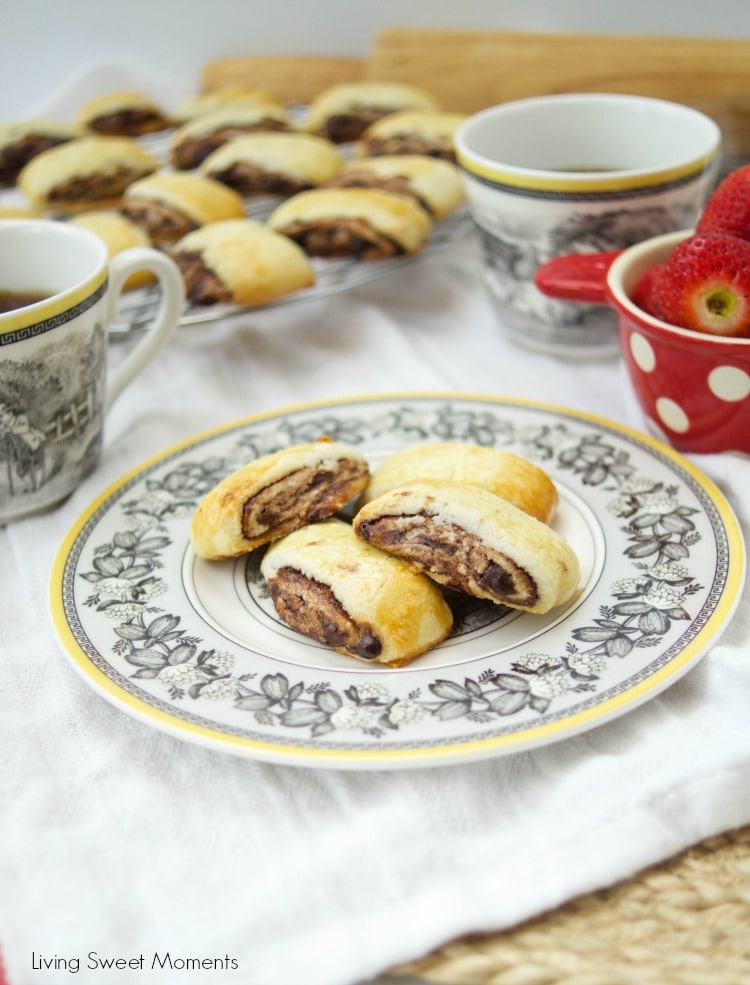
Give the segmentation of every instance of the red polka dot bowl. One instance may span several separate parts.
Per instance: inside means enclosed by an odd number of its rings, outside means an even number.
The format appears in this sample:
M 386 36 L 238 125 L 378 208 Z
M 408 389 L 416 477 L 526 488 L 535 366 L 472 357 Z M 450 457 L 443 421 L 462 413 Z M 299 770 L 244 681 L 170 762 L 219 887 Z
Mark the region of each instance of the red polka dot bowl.
M 616 311 L 621 355 L 649 431 L 683 453 L 712 453 L 730 451 L 750 454 L 750 338 L 729 338 L 704 334 L 676 327 L 651 316 L 635 305 L 630 297 L 645 270 L 664 260 L 674 246 L 692 232 L 688 230 L 654 237 L 623 250 L 609 253 L 569 254 L 553 258 L 538 269 L 534 281 L 541 292 L 554 297 L 613 307 Z

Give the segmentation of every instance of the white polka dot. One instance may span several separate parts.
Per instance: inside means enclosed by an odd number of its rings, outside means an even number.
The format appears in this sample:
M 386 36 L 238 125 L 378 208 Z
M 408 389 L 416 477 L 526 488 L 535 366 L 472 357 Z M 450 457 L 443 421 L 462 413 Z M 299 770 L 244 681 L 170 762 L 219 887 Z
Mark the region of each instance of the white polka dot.
M 630 336 L 629 343 L 630 349 L 634 360 L 637 366 L 644 372 L 651 372 L 655 368 L 656 362 L 654 351 L 651 345 L 645 337 L 634 331 Z
M 721 366 L 711 371 L 707 380 L 709 388 L 719 399 L 732 402 L 744 400 L 750 392 L 750 376 L 743 370 L 730 366 Z
M 690 426 L 689 420 L 683 409 L 675 402 L 668 398 L 661 397 L 656 400 L 656 410 L 659 417 L 668 428 L 677 433 L 683 433 L 687 432 Z

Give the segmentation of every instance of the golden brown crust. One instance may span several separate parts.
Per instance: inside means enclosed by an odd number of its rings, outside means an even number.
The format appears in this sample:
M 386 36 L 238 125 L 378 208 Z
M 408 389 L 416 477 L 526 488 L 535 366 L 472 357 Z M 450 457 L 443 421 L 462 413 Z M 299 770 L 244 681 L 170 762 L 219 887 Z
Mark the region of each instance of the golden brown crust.
M 261 564 L 261 572 L 267 580 L 278 614 L 294 628 L 348 656 L 373 662 L 401 666 L 435 646 L 449 635 L 452 625 L 452 614 L 438 588 L 427 578 L 412 571 L 399 560 L 371 547 L 355 536 L 350 526 L 342 521 L 330 519 L 296 531 L 271 545 Z
M 407 195 L 423 207 L 433 220 L 440 220 L 456 209 L 464 200 L 464 192 L 458 168 L 449 162 L 421 155 L 391 155 L 356 159 L 348 163 L 329 184 L 339 187 L 372 187 Z
M 228 141 L 241 135 L 267 131 L 287 131 L 292 129 L 290 117 L 284 108 L 276 104 L 259 102 L 248 104 L 231 103 L 201 115 L 180 126 L 171 136 L 169 154 L 172 165 L 183 170 L 197 168 L 212 153 Z
M 117 136 L 137 136 L 166 129 L 172 123 L 166 112 L 147 94 L 139 91 L 123 90 L 97 96 L 84 104 L 78 112 L 77 125 L 83 130 L 104 135 Z
M 77 139 L 46 151 L 34 158 L 21 172 L 18 179 L 18 187 L 34 207 L 52 212 L 64 213 L 83 209 L 112 207 L 118 205 L 126 188 L 135 181 L 157 170 L 159 166 L 158 161 L 131 138 L 90 136 Z
M 206 495 L 197 508 L 191 523 L 190 534 L 193 548 L 198 556 L 215 560 L 242 555 L 307 524 L 332 516 L 363 489 L 369 474 L 367 463 L 360 453 L 346 444 L 327 439 L 288 447 L 258 458 L 225 478 Z
M 149 247 L 153 245 L 147 233 L 116 210 L 91 210 L 67 220 L 70 224 L 87 229 L 95 234 L 104 241 L 110 258 L 130 248 Z M 132 290 L 155 282 L 155 275 L 149 271 L 143 270 L 135 273 L 126 280 L 123 290 Z
M 322 188 L 299 193 L 278 206 L 268 218 L 269 227 L 295 239 L 310 253 L 331 256 L 359 256 L 364 259 L 374 259 L 401 253 L 412 254 L 418 252 L 427 240 L 432 224 L 424 210 L 403 196 L 374 189 L 354 188 Z M 322 240 L 322 247 L 316 247 L 316 237 Z
M 363 133 L 358 143 L 357 151 L 360 156 L 377 156 L 393 154 L 417 154 L 436 157 L 455 163 L 455 134 L 459 126 L 466 118 L 466 114 L 415 109 L 401 111 L 384 117 L 370 125 Z
M 127 188 L 123 196 L 122 209 L 133 221 L 144 228 L 158 245 L 172 242 L 191 231 L 209 223 L 246 217 L 245 202 L 237 193 L 211 178 L 191 173 L 160 171 L 134 183 Z
M 315 276 L 308 257 L 294 242 L 252 219 L 235 219 L 209 224 L 188 234 L 177 242 L 170 252 L 185 274 L 188 297 L 196 303 L 226 302 L 255 307 L 314 284 Z M 215 279 L 219 294 L 202 292 L 200 280 Z
M 241 85 L 228 85 L 202 93 L 184 100 L 172 109 L 170 115 L 179 125 L 220 108 L 236 104 L 250 106 L 260 103 L 277 105 L 281 107 L 283 103 L 276 93 L 266 89 Z
M 0 205 L 0 218 L 44 218 L 43 214 L 40 210 L 33 208 L 21 206 L 4 205 Z
M 435 110 L 439 107 L 434 97 L 422 88 L 402 83 L 373 80 L 358 80 L 332 86 L 317 95 L 310 104 L 306 128 L 311 132 L 320 134 L 338 143 L 356 140 L 368 126 L 385 115 L 407 109 Z
M 261 132 L 233 138 L 209 155 L 200 166 L 200 172 L 234 187 L 245 196 L 263 194 L 286 194 L 290 188 L 295 192 L 319 186 L 340 172 L 344 165 L 344 158 L 332 143 L 320 137 L 297 132 Z
M 362 505 L 398 486 L 415 481 L 438 479 L 479 486 L 506 499 L 513 505 L 548 525 L 555 515 L 559 500 L 558 491 L 553 481 L 543 469 L 521 456 L 507 450 L 461 442 L 431 442 L 404 448 L 390 455 L 373 469 L 370 481 L 362 496 Z
M 74 126 L 49 119 L 34 119 L 25 121 L 13 122 L 0 125 L 0 187 L 10 187 L 15 184 L 23 167 L 41 153 L 81 136 L 80 130 Z
M 580 574 L 579 562 L 573 550 L 560 534 L 502 498 L 480 487 L 456 482 L 434 480 L 404 484 L 382 494 L 362 508 L 353 520 L 355 533 L 374 546 L 403 559 L 415 570 L 424 572 L 441 584 L 464 593 L 528 612 L 542 614 L 569 601 L 577 590 Z

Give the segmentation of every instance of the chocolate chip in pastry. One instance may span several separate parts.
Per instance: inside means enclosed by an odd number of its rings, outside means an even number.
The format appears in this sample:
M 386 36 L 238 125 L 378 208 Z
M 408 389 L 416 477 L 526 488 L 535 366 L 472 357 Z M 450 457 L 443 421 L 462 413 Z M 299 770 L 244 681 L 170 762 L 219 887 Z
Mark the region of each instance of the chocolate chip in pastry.
M 246 134 L 270 131 L 288 131 L 293 129 L 289 115 L 284 108 L 272 103 L 231 104 L 201 115 L 179 127 L 171 137 L 169 153 L 171 165 L 182 170 L 195 169 L 214 151 L 232 138 Z
M 389 114 L 408 109 L 435 110 L 439 108 L 435 99 L 429 92 L 409 84 L 371 80 L 359 80 L 331 86 L 317 95 L 310 104 L 306 128 L 311 132 L 319 134 L 336 143 L 355 142 L 366 129 L 376 121 Z
M 243 555 L 306 525 L 333 516 L 362 491 L 369 476 L 368 463 L 357 450 L 343 443 L 324 439 L 287 447 L 256 459 L 225 478 L 206 495 L 197 507 L 191 523 L 190 534 L 193 548 L 199 557 L 217 560 Z
M 310 260 L 298 245 L 259 222 L 249 219 L 236 219 L 209 224 L 186 235 L 171 248 L 170 254 L 181 269 L 185 280 L 187 297 L 196 305 L 223 303 L 257 307 L 314 284 L 315 276 Z
M 442 585 L 459 592 L 531 613 L 544 613 L 569 601 L 577 590 L 580 574 L 579 562 L 572 548 L 559 533 L 502 498 L 478 486 L 448 481 L 433 480 L 406 484 L 384 493 L 363 507 L 355 517 L 353 526 L 356 534 L 368 543 L 400 558 L 415 570 L 425 573 Z
M 349 257 L 364 260 L 376 260 L 417 253 L 425 244 L 432 226 L 431 220 L 423 209 L 404 196 L 371 188 L 323 188 L 302 192 L 289 198 L 275 209 L 268 218 L 268 226 L 298 242 L 309 255 L 331 258 Z
M 212 111 L 232 105 L 240 105 L 251 106 L 259 104 L 284 105 L 279 97 L 273 92 L 264 88 L 239 85 L 223 86 L 197 95 L 182 101 L 170 111 L 170 116 L 175 122 L 180 125 Z
M 246 197 L 266 195 L 288 197 L 301 191 L 320 186 L 340 172 L 344 165 L 344 159 L 338 149 L 330 142 L 317 136 L 301 133 L 279 133 L 263 132 L 233 138 L 208 156 L 200 166 L 200 173 L 224 183 Z
M 464 200 L 464 191 L 459 172 L 456 166 L 446 161 L 420 155 L 393 155 L 387 156 L 357 159 L 348 163 L 340 173 L 326 183 L 328 187 L 352 187 L 375 188 L 398 194 L 406 195 L 427 211 L 432 220 L 440 220 L 456 209 Z
M 221 183 L 200 175 L 184 172 L 158 171 L 134 183 L 125 190 L 121 207 L 124 214 L 147 232 L 153 243 L 160 246 L 172 244 L 190 232 L 208 224 L 246 216 L 245 204 L 241 196 Z
M 426 443 L 404 448 L 386 457 L 374 468 L 361 500 L 363 504 L 400 485 L 419 480 L 447 480 L 463 484 L 476 485 L 506 499 L 515 506 L 548 525 L 554 517 L 559 501 L 558 490 L 546 471 L 525 458 L 505 449 L 454 441 Z
M 117 207 L 125 190 L 131 183 L 159 169 L 159 162 L 132 138 L 91 136 L 80 138 L 41 153 L 23 168 L 18 178 L 18 187 L 34 207 L 53 213 L 65 213 L 87 209 Z
M 42 152 L 70 141 L 82 135 L 76 127 L 67 124 L 45 119 L 35 119 L 27 121 L 15 122 L 0 125 L 0 187 L 12 187 L 16 182 L 19 174 L 23 167 Z
M 146 94 L 138 91 L 118 91 L 99 96 L 85 103 L 78 112 L 77 122 L 80 128 L 85 131 L 106 136 L 125 136 L 134 137 L 164 130 L 171 126 L 172 122 L 164 110 Z
M 114 210 L 91 210 L 70 218 L 68 222 L 72 225 L 87 229 L 97 235 L 105 243 L 110 259 L 129 248 L 149 247 L 153 245 L 148 235 L 144 230 L 118 211 Z M 150 271 L 142 270 L 134 273 L 124 282 L 123 289 L 128 290 L 143 287 L 154 282 L 156 278 Z
M 438 587 L 427 578 L 410 570 L 403 562 L 370 546 L 355 536 L 349 524 L 337 519 L 329 519 L 289 534 L 269 547 L 261 563 L 261 571 L 267 582 L 272 600 L 280 618 L 298 632 L 345 655 L 373 663 L 401 666 L 434 647 L 448 636 L 452 627 L 452 614 Z
M 415 110 L 396 113 L 373 123 L 361 136 L 357 150 L 361 156 L 376 156 L 400 154 L 416 154 L 439 158 L 455 164 L 456 159 L 454 138 L 456 131 L 465 118 L 465 114 L 440 111 L 435 112 Z

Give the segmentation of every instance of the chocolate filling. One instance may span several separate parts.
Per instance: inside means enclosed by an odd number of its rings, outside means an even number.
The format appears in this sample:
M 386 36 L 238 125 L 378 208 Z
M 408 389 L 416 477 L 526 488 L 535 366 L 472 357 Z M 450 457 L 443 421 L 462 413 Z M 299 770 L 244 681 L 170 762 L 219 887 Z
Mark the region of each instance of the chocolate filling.
M 50 203 L 68 203 L 105 201 L 120 197 L 128 185 L 151 172 L 144 169 L 137 170 L 126 164 L 114 164 L 98 172 L 75 176 L 53 188 L 48 197 Z
M 133 197 L 124 201 L 121 210 L 125 216 L 148 233 L 149 237 L 156 246 L 174 242 L 198 227 L 187 215 L 164 203 L 148 199 L 137 199 Z
M 183 275 L 187 296 L 190 301 L 199 305 L 210 305 L 220 303 L 231 303 L 233 299 L 232 292 L 217 275 L 206 266 L 201 253 L 197 251 L 175 251 L 171 255 L 179 267 Z
M 39 154 L 51 148 L 67 142 L 72 138 L 40 134 L 30 134 L 14 143 L 7 145 L 0 149 L 0 186 L 7 187 L 14 185 L 19 173 L 26 164 Z
M 455 163 L 456 159 L 455 151 L 452 140 L 436 136 L 428 138 L 415 135 L 402 134 L 385 137 L 372 136 L 364 140 L 366 153 L 370 156 L 400 155 L 415 154 L 432 157 Z
M 172 162 L 176 168 L 183 170 L 196 168 L 215 150 L 233 138 L 239 136 L 256 132 L 279 131 L 286 131 L 290 128 L 283 121 L 265 118 L 252 125 L 234 125 L 222 127 L 213 132 L 194 137 L 187 137 L 172 149 Z
M 329 587 L 316 580 L 309 578 L 293 568 L 287 567 L 280 569 L 267 584 L 278 615 L 290 627 L 322 644 L 343 650 L 348 654 L 367 660 L 378 658 L 382 650 L 382 644 L 370 626 L 357 623 L 346 611 Z
M 403 249 L 392 239 L 374 229 L 366 220 L 359 218 L 340 218 L 331 217 L 308 222 L 301 220 L 292 223 L 279 231 L 298 242 L 309 255 L 333 258 L 355 257 L 365 260 L 383 259 L 393 257 L 403 253 Z
M 242 516 L 242 530 L 245 537 L 252 539 L 273 532 L 276 538 L 304 525 L 325 519 L 333 515 L 365 486 L 367 479 L 367 467 L 363 463 L 340 459 L 334 470 L 322 464 L 303 467 L 264 487 L 244 504 Z
M 261 168 L 248 162 L 238 161 L 222 170 L 211 173 L 211 177 L 234 189 L 243 196 L 269 194 L 267 195 L 289 196 L 310 188 L 310 183 L 302 180 L 297 180 L 285 175 L 265 171 Z
M 345 143 L 357 140 L 368 127 L 383 117 L 395 111 L 390 108 L 383 108 L 359 106 L 360 107 L 352 107 L 350 111 L 332 115 L 325 123 L 322 129 L 322 134 L 333 143 Z
M 411 187 L 408 177 L 403 175 L 395 175 L 387 177 L 365 170 L 353 170 L 336 177 L 327 182 L 326 187 L 339 187 L 372 188 L 402 195 L 408 197 L 432 216 L 433 212 L 428 202 L 416 193 Z
M 99 117 L 89 122 L 89 129 L 103 135 L 113 135 L 136 136 L 161 130 L 169 126 L 169 122 L 159 113 L 148 109 L 125 108 Z
M 531 575 L 503 553 L 490 548 L 477 537 L 457 525 L 427 514 L 385 516 L 356 523 L 356 534 L 367 542 L 401 558 L 409 564 L 428 574 L 447 587 L 481 598 L 489 598 L 498 603 L 526 607 L 535 605 L 538 599 L 537 585 Z

